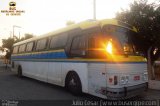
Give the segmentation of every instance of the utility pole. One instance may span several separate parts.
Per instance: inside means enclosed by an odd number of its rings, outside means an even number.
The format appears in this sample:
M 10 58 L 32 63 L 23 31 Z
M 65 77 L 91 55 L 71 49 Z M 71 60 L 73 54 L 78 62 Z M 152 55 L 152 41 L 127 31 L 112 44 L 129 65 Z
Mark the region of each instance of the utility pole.
M 20 30 L 19 32 L 19 40 L 20 38 Z
M 12 38 L 12 31 L 10 31 L 10 38 Z
M 13 26 L 13 39 L 14 37 L 14 24 Z
M 96 0 L 93 0 L 93 19 L 96 20 Z
M 19 26 L 13 25 L 13 39 L 15 35 L 14 35 L 14 30 L 15 28 L 23 28 Z M 19 33 L 20 34 L 20 33 Z M 20 35 L 19 36 L 20 36 Z

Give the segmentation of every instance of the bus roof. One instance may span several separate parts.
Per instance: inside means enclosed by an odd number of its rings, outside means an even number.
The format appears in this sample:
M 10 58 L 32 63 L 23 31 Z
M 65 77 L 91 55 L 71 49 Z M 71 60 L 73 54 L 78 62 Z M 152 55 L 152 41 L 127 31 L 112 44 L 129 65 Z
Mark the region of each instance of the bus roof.
M 79 23 L 67 26 L 67 27 L 54 31 L 47 33 L 43 35 L 34 37 L 20 42 L 14 44 L 13 46 L 21 45 L 22 44 L 36 40 L 47 37 L 56 35 L 57 34 L 65 32 L 73 29 L 80 28 L 83 30 L 84 29 L 86 29 L 98 26 L 102 27 L 107 24 L 115 25 L 127 28 L 136 32 L 137 32 L 136 28 L 126 23 L 119 21 L 115 19 L 105 19 L 103 20 L 89 20 Z

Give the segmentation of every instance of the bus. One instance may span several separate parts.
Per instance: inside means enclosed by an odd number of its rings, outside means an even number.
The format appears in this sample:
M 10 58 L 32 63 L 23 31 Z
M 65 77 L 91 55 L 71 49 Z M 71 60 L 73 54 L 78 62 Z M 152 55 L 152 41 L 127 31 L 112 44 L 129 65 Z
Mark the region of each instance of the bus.
M 147 63 L 146 58 L 141 55 L 135 44 L 136 40 L 137 33 L 137 29 L 135 27 L 117 20 L 115 19 L 106 19 L 102 20 L 89 20 L 68 26 L 62 29 L 56 31 L 50 32 L 41 36 L 34 37 L 14 44 L 13 47 L 13 52 L 11 57 L 12 63 L 12 70 L 17 72 L 18 77 L 25 76 L 30 77 L 38 80 L 57 85 L 64 87 L 69 90 L 72 94 L 77 95 L 81 93 L 85 93 L 93 95 L 102 98 L 109 99 L 113 99 L 130 98 L 135 96 L 141 93 L 147 89 L 148 82 Z

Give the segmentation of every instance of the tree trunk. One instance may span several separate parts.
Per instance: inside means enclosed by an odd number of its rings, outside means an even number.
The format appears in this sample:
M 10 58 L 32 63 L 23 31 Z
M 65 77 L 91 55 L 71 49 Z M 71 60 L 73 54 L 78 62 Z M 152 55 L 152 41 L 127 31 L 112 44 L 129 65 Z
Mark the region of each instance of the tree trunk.
M 148 70 L 148 78 L 149 80 L 153 80 L 154 79 L 153 74 L 152 66 L 151 53 L 152 48 L 151 46 L 148 50 L 147 55 L 148 59 L 147 64 L 148 62 L 147 66 Z

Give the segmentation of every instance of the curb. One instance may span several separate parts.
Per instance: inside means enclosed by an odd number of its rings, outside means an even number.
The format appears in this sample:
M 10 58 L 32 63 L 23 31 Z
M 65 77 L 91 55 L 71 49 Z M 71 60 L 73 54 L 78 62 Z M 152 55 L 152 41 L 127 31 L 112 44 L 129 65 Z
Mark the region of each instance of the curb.
M 6 64 L 0 64 L 0 67 L 6 67 Z M 7 67 L 11 68 L 11 64 L 7 64 Z

